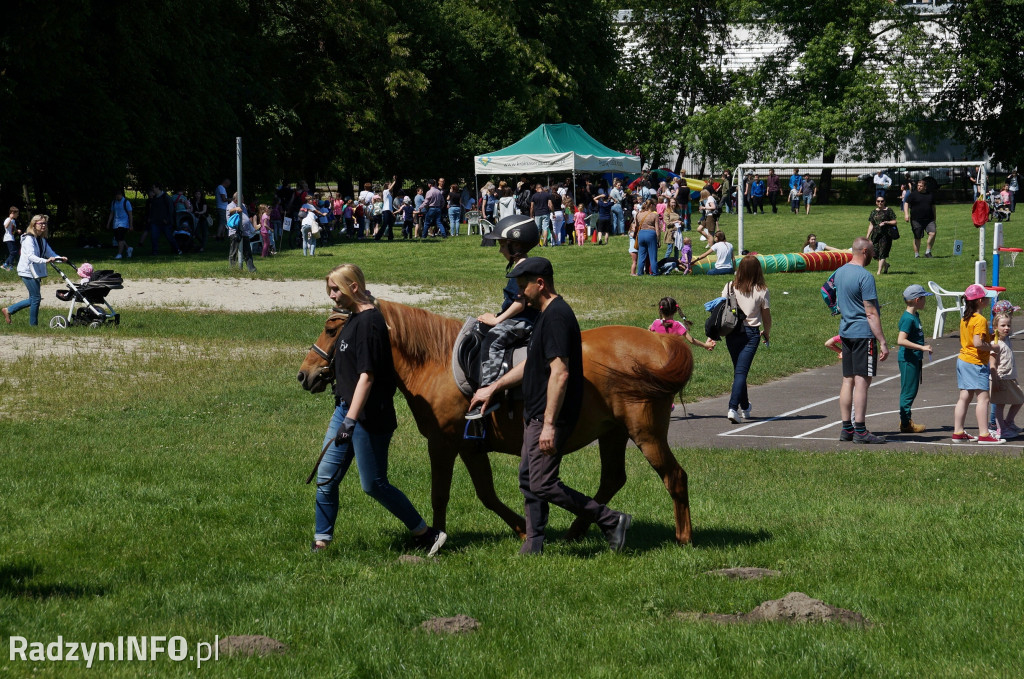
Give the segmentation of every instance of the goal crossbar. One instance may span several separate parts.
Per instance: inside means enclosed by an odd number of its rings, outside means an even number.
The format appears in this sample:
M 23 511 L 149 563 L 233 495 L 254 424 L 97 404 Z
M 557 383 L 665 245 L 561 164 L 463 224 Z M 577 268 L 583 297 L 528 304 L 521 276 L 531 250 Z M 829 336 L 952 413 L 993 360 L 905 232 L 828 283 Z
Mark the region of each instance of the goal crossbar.
M 978 181 L 982 183 L 982 191 L 987 190 L 984 177 L 985 160 L 960 161 L 940 161 L 931 162 L 917 161 L 881 163 L 859 163 L 855 162 L 837 163 L 818 163 L 814 162 L 798 163 L 794 162 L 784 163 L 745 163 L 738 166 L 735 172 L 736 181 L 740 182 L 737 195 L 738 231 L 738 250 L 741 254 L 745 249 L 744 226 L 744 206 L 742 186 L 743 173 L 748 170 L 789 169 L 836 169 L 849 168 L 871 170 L 899 168 L 914 169 L 920 169 L 936 167 L 981 167 L 982 171 Z

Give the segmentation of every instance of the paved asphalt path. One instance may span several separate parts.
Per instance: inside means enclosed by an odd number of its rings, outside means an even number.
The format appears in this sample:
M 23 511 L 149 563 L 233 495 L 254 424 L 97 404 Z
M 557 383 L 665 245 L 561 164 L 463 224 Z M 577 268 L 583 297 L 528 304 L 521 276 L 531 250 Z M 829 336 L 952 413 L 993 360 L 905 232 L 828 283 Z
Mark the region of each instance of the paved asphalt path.
M 669 432 L 669 441 L 672 446 L 704 445 L 716 448 L 745 449 L 786 449 L 820 451 L 860 449 L 914 451 L 968 454 L 984 453 L 1020 457 L 1024 446 L 1024 436 L 1001 445 L 953 444 L 951 440 L 954 407 L 958 394 L 956 386 L 956 358 L 959 351 L 959 336 L 949 335 L 930 341 L 935 350 L 931 362 L 925 359 L 922 384 L 913 407 L 914 420 L 929 427 L 922 435 L 898 433 L 900 380 L 895 349 L 883 363 L 870 388 L 866 423 L 869 430 L 888 439 L 886 444 L 870 446 L 838 441 L 840 426 L 838 396 L 842 375 L 838 357 L 834 365 L 804 372 L 764 385 L 748 387 L 752 409 L 752 421 L 733 424 L 727 420 L 728 395 L 686 404 L 685 409 L 677 402 Z M 967 431 L 976 436 L 975 409 L 973 402 L 967 416 Z M 1016 423 L 1024 424 L 1023 410 Z M 1020 344 L 1021 350 L 1014 353 L 1020 359 L 1024 344 Z M 1024 338 L 1016 338 L 1015 344 L 1024 343 Z M 769 351 L 784 350 L 774 346 Z

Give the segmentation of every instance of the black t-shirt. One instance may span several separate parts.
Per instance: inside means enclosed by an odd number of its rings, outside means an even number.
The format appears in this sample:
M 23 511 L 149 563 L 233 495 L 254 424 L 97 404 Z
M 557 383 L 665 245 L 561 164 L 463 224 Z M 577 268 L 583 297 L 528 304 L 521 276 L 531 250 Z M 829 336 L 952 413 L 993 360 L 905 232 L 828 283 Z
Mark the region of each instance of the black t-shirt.
M 539 216 L 548 215 L 552 212 L 549 208 L 548 203 L 552 198 L 550 193 L 546 191 L 540 191 L 532 195 L 530 199 L 533 205 L 533 216 Z
M 527 421 L 534 419 L 543 420 L 546 405 L 548 381 L 550 374 L 549 361 L 557 356 L 565 359 L 568 366 L 569 379 L 563 403 L 556 419 L 556 425 L 572 431 L 579 417 L 583 392 L 582 342 L 579 325 L 572 309 L 560 296 L 549 303 L 546 309 L 538 318 L 529 341 L 523 379 L 524 417 Z
M 342 329 L 337 340 L 334 361 L 334 367 L 336 379 L 335 396 L 350 405 L 361 373 L 372 372 L 374 379 L 359 418 L 360 422 L 367 431 L 382 433 L 390 432 L 397 428 L 397 421 L 393 402 L 396 386 L 393 360 L 388 329 L 381 313 L 376 309 L 354 313 Z
M 507 279 L 507 283 L 503 291 L 503 301 L 500 313 L 504 313 L 515 301 L 526 301 L 521 298 L 521 293 L 516 279 Z M 525 319 L 531 323 L 535 323 L 538 316 L 537 310 L 527 305 L 515 318 Z
M 917 192 L 911 192 L 907 199 L 911 220 L 925 224 L 935 221 L 935 198 L 933 194 Z

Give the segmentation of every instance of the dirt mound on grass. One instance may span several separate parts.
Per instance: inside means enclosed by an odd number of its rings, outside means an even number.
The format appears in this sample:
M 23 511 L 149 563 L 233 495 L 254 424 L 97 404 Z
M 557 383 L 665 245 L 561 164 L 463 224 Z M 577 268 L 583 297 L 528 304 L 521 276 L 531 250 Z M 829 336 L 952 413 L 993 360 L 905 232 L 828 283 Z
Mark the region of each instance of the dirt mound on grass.
M 460 614 L 453 617 L 442 618 L 436 617 L 427 620 L 420 624 L 420 629 L 430 633 L 441 634 L 458 634 L 467 633 L 475 630 L 480 627 L 480 623 L 475 619 L 466 615 Z
M 414 555 L 404 554 L 399 556 L 397 560 L 399 563 L 406 564 L 423 564 L 428 563 L 428 560 L 422 557 Z
M 707 571 L 706 574 L 724 576 L 733 579 L 759 579 L 767 577 L 776 577 L 781 575 L 780 571 L 769 569 L 754 567 L 733 567 Z
M 283 654 L 287 652 L 288 646 L 280 641 L 261 635 L 242 635 L 238 636 L 229 636 L 219 640 L 218 645 L 219 653 L 226 656 L 242 655 L 247 656 L 256 656 L 260 657 L 273 654 Z
M 791 624 L 810 622 L 822 623 L 833 622 L 852 627 L 869 627 L 873 624 L 859 613 L 830 605 L 799 592 L 792 592 L 780 599 L 767 601 L 745 614 L 725 614 L 677 613 L 676 617 L 687 620 L 698 620 L 716 622 L 725 624 L 763 622 L 780 622 Z

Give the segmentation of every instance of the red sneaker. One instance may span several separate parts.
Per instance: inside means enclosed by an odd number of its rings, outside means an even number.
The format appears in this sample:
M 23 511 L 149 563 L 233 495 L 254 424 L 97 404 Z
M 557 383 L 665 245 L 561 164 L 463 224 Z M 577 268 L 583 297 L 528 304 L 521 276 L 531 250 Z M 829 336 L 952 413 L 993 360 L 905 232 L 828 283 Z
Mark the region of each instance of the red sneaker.
M 994 445 L 1001 444 L 1005 443 L 1005 439 L 999 438 L 991 435 L 987 435 L 978 438 L 976 443 L 983 445 Z
M 972 443 L 978 441 L 978 437 L 971 436 L 965 432 L 961 432 L 952 434 L 952 439 L 953 443 Z

